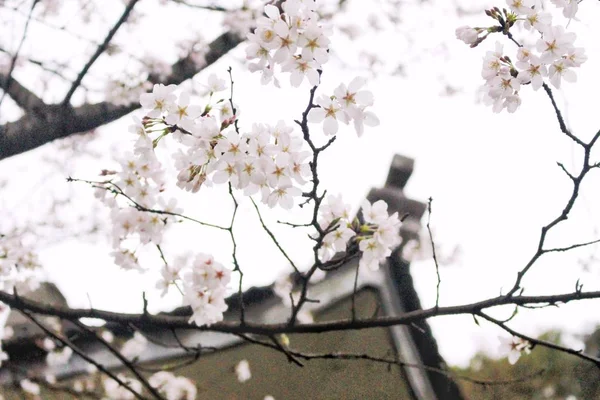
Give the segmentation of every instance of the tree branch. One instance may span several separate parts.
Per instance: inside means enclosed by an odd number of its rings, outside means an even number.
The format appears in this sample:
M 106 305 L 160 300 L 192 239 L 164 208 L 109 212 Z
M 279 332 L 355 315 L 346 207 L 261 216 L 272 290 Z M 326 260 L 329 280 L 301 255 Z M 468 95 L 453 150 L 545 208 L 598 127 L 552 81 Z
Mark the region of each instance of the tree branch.
M 286 323 L 267 324 L 248 322 L 242 324 L 237 321 L 226 321 L 207 326 L 197 326 L 189 323 L 189 315 L 173 315 L 163 314 L 153 315 L 145 313 L 135 314 L 122 313 L 93 309 L 73 309 L 45 304 L 0 291 L 0 301 L 15 309 L 43 315 L 55 316 L 62 319 L 73 321 L 82 318 L 95 318 L 121 324 L 133 324 L 140 329 L 148 328 L 183 329 L 218 332 L 234 334 L 256 334 L 269 336 L 274 334 L 289 333 L 319 333 L 348 330 L 355 330 L 411 324 L 417 321 L 440 316 L 457 315 L 479 315 L 482 310 L 505 305 L 553 305 L 578 300 L 600 299 L 600 291 L 583 292 L 579 290 L 574 292 L 553 295 L 531 296 L 500 296 L 473 303 L 454 306 L 440 307 L 435 307 L 407 312 L 400 315 L 357 319 L 344 319 L 310 323 L 311 324 L 293 325 Z
M 29 112 L 17 121 L 0 126 L 0 160 L 31 150 L 54 140 L 67 137 L 74 134 L 82 133 L 92 130 L 122 117 L 139 108 L 139 102 L 124 106 L 106 102 L 94 103 L 72 108 L 67 105 L 49 105 L 41 116 Z M 205 56 L 206 64 L 200 65 L 194 62 L 191 55 L 186 56 L 172 65 L 172 73 L 164 83 L 171 84 L 177 84 L 191 78 L 200 71 L 209 66 L 238 45 L 244 39 L 232 32 L 225 32 L 210 43 L 209 50 Z M 159 82 L 158 77 L 150 76 L 150 82 Z
M 13 78 L 5 74 L 0 74 L 0 87 L 14 100 L 16 104 L 24 110 L 27 111 L 39 112 L 46 106 L 44 102 L 32 92 L 26 88 Z
M 33 13 L 35 8 L 39 2 L 39 0 L 34 0 L 32 4 L 26 20 L 22 36 L 18 46 L 12 58 L 5 84 L 3 87 L 4 90 L 0 99 L 0 107 L 9 90 L 12 82 L 12 71 L 13 73 L 20 52 L 24 42 L 27 36 L 28 31 L 30 22 L 33 16 Z
M 130 0 L 122 15 L 109 32 L 103 42 L 98 47 L 96 51 L 80 72 L 62 102 L 63 106 L 69 103 L 72 96 L 93 64 L 108 47 L 110 42 L 118 30 L 127 19 L 136 4 L 140 0 Z

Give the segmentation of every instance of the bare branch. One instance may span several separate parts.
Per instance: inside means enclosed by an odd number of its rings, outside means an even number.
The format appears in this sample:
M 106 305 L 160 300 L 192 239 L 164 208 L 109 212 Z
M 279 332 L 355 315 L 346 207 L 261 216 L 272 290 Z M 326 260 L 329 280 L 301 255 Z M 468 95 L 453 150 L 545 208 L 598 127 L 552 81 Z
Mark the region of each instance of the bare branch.
M 16 309 L 43 315 L 55 316 L 59 318 L 72 321 L 82 318 L 95 318 L 121 324 L 133 324 L 141 329 L 148 327 L 171 329 L 183 329 L 218 332 L 236 334 L 252 334 L 267 335 L 286 333 L 319 333 L 346 330 L 356 330 L 399 325 L 408 325 L 421 320 L 442 316 L 479 314 L 483 310 L 505 305 L 539 305 L 544 304 L 553 305 L 581 300 L 600 299 L 600 291 L 583 292 L 578 290 L 574 292 L 553 295 L 531 296 L 500 296 L 473 303 L 460 305 L 416 310 L 393 316 L 382 316 L 369 318 L 345 319 L 327 321 L 298 325 L 290 325 L 289 323 L 261 324 L 249 322 L 242 324 L 236 321 L 224 321 L 208 326 L 196 326 L 189 323 L 189 315 L 177 316 L 165 314 L 152 315 L 143 313 L 139 314 L 119 313 L 94 309 L 73 309 L 45 304 L 0 291 L 0 301 Z
M 87 355 L 69 340 L 53 332 L 35 318 L 30 311 L 23 310 L 19 310 L 22 314 L 30 320 L 48 335 L 58 341 L 63 345 L 71 348 L 73 352 L 89 363 L 95 366 L 100 371 L 104 373 L 112 379 L 114 380 L 130 392 L 137 398 L 141 400 L 145 400 L 143 396 L 137 392 L 117 376 L 92 358 Z
M 587 361 L 591 362 L 596 365 L 596 367 L 600 368 L 600 359 L 583 353 L 583 350 L 576 350 L 540 339 L 536 339 L 518 332 L 508 327 L 505 323 L 494 318 L 482 312 L 481 312 L 476 315 L 478 315 L 503 329 L 512 335 L 528 341 L 534 345 L 538 345 L 570 354 Z
M 435 244 L 430 226 L 430 222 L 432 211 L 432 204 L 433 200 L 430 196 L 428 203 L 428 217 L 426 226 L 428 231 L 430 242 L 432 247 L 432 251 L 437 277 L 436 295 L 436 299 L 435 306 L 438 307 L 439 305 L 439 299 L 441 280 L 439 270 L 439 265 L 437 257 L 435 248 Z
M 93 335 L 95 339 L 99 342 L 125 366 L 142 384 L 155 398 L 161 400 L 165 400 L 163 396 L 161 396 L 155 388 L 151 386 L 144 376 L 140 374 L 134 365 L 125 357 L 111 344 L 98 335 L 88 327 L 83 324 L 79 321 L 71 321 L 83 331 Z
M 98 47 L 96 51 L 80 72 L 62 102 L 63 106 L 69 103 L 72 96 L 91 67 L 94 63 L 107 48 L 110 42 L 118 30 L 127 19 L 136 4 L 140 0 L 130 0 L 122 15 L 113 27 L 108 33 L 105 39 Z

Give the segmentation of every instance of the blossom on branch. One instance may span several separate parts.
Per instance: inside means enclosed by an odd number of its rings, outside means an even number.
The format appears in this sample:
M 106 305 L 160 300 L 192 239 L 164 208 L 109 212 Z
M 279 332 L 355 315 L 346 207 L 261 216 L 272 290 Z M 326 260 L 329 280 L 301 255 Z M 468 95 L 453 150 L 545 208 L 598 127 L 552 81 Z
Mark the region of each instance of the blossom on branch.
M 515 112 L 521 103 L 521 99 L 519 95 L 520 85 L 531 85 L 535 91 L 544 84 L 543 78 L 548 76 L 552 85 L 560 89 L 562 79 L 571 82 L 576 82 L 576 75 L 572 68 L 580 66 L 587 59 L 582 48 L 574 48 L 575 33 L 568 32 L 561 26 L 551 26 L 551 15 L 540 10 L 536 2 L 532 0 L 506 0 L 512 12 L 501 11 L 497 7 L 486 11 L 487 15 L 500 24 L 486 28 L 487 34 L 481 38 L 477 37 L 485 28 L 471 28 L 464 26 L 456 29 L 457 38 L 474 47 L 485 39 L 489 34 L 502 32 L 512 39 L 519 47 L 516 57 L 518 61 L 515 66 L 509 56 L 504 55 L 502 44 L 497 42 L 495 51 L 488 51 L 483 60 L 482 76 L 486 81 L 483 88 L 484 95 L 483 102 L 488 105 L 492 105 L 494 112 L 499 112 L 506 108 L 508 112 Z M 509 30 L 515 23 L 523 21 L 523 27 L 540 36 L 533 49 L 522 45 L 515 41 Z M 573 17 L 577 9 L 577 1 L 561 0 L 553 0 L 554 4 L 564 8 L 564 14 L 569 18 Z
M 529 354 L 531 350 L 531 343 L 528 341 L 516 336 L 512 336 L 511 338 L 507 338 L 501 337 L 498 338 L 501 343 L 499 349 L 501 353 L 508 353 L 508 360 L 511 365 L 514 365 L 518 360 L 523 352 Z

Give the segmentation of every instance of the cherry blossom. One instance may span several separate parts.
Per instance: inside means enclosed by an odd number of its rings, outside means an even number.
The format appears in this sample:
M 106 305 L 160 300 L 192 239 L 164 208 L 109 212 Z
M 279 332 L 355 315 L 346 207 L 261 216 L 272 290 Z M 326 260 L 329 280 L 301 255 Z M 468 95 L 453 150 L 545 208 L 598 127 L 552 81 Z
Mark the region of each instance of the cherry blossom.
M 121 384 L 115 380 L 111 378 L 107 378 L 103 380 L 103 384 L 106 396 L 111 399 L 130 400 L 137 398 L 131 393 L 130 389 L 138 393 L 142 393 L 142 384 L 137 380 L 129 378 L 122 374 L 118 374 L 117 376 L 119 380 L 125 383 L 128 387 L 121 386 Z
M 243 359 L 236 365 L 235 370 L 235 371 L 238 381 L 242 383 L 245 382 L 251 378 L 251 373 L 249 363 L 247 360 Z
M 312 123 L 319 123 L 323 122 L 323 132 L 327 135 L 335 135 L 338 130 L 338 120 L 346 124 L 348 123 L 348 118 L 346 113 L 344 113 L 341 104 L 336 99 L 323 95 L 321 95 L 315 102 L 319 107 L 311 109 L 308 115 L 308 121 Z
M 170 85 L 166 86 L 162 84 L 155 84 L 152 93 L 143 93 L 140 97 L 140 103 L 143 108 L 150 111 L 146 114 L 152 118 L 160 117 L 161 113 L 165 112 L 173 105 L 176 98 L 173 93 L 177 87 L 176 85 Z
M 193 120 L 200 116 L 202 112 L 202 108 L 197 105 L 190 105 L 190 92 L 184 92 L 180 94 L 180 95 L 177 103 L 173 103 L 169 105 L 168 110 L 168 114 L 165 119 L 168 124 L 175 125 L 179 123 L 185 119 L 189 119 Z
M 140 333 L 136 331 L 131 339 L 125 342 L 121 348 L 121 353 L 124 357 L 128 359 L 133 360 L 139 357 L 145 350 L 148 344 L 148 340 Z
M 28 393 L 35 396 L 39 396 L 40 392 L 40 386 L 36 383 L 35 383 L 28 379 L 24 379 L 19 382 L 21 389 L 27 393 Z
M 558 7 L 563 9 L 563 13 L 564 17 L 571 19 L 574 18 L 578 10 L 578 5 L 579 1 L 577 0 L 552 0 L 550 1 Z
M 74 351 L 69 347 L 66 346 L 59 350 L 54 350 L 48 353 L 46 357 L 46 363 L 50 366 L 54 366 L 63 365 L 67 363 L 72 355 Z
M 526 14 L 535 4 L 535 0 L 506 0 L 507 5 L 509 6 L 512 11 L 518 14 Z
M 505 54 L 502 44 L 497 41 L 495 51 L 488 51 L 483 59 L 482 76 L 486 81 L 483 88 L 483 104 L 491 105 L 494 112 L 499 112 L 505 109 L 509 112 L 515 112 L 521 103 L 520 91 L 522 85 L 530 85 L 534 90 L 538 90 L 544 83 L 544 78 L 548 77 L 553 86 L 560 88 L 563 79 L 569 82 L 576 82 L 576 75 L 572 68 L 580 67 L 587 59 L 583 49 L 574 47 L 575 33 L 566 32 L 562 26 L 552 26 L 550 14 L 539 9 L 534 0 L 506 0 L 514 14 L 508 13 L 501 15 L 497 9 L 488 10 L 487 14 L 494 19 L 501 22 L 501 27 L 488 27 L 486 37 L 492 32 L 508 29 L 517 21 L 524 21 L 524 27 L 540 35 L 534 48 L 518 45 L 516 66 Z M 483 39 L 475 39 L 475 33 L 478 28 L 459 27 L 457 31 L 457 37 L 467 43 L 480 43 Z M 567 1 L 553 1 L 559 6 L 567 6 Z
M 510 364 L 514 365 L 518 360 L 523 352 L 529 354 L 531 350 L 531 344 L 527 341 L 516 336 L 512 336 L 511 338 L 507 338 L 501 337 L 498 338 L 501 343 L 499 349 L 500 353 L 508 353 L 508 359 Z
M 468 26 L 463 26 L 456 28 L 455 33 L 456 37 L 460 40 L 467 44 L 472 45 L 478 42 L 478 36 L 480 32 L 476 29 Z
M 166 371 L 159 371 L 154 374 L 148 379 L 148 383 L 166 397 L 167 400 L 195 400 L 197 395 L 197 389 L 194 383 L 190 379 L 180 376 L 176 376 L 170 372 Z
M 536 44 L 536 48 L 541 54 L 541 61 L 545 63 L 549 63 L 560 58 L 567 52 L 572 49 L 576 35 L 573 33 L 566 32 L 562 26 L 553 26 L 543 32 L 543 37 L 538 40 Z

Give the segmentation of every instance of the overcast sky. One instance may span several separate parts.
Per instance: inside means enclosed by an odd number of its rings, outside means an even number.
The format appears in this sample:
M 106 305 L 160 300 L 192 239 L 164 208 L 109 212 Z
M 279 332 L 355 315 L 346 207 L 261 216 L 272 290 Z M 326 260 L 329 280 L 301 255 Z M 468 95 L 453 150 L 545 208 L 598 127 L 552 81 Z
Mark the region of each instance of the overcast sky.
M 459 246 L 461 256 L 442 270 L 441 305 L 454 305 L 488 298 L 511 288 L 517 273 L 536 250 L 540 228 L 563 209 L 571 185 L 555 163 L 561 162 L 575 174 L 582 155 L 560 131 L 548 98 L 526 86 L 522 91 L 523 104 L 515 114 L 493 114 L 491 109 L 477 102 L 482 56 L 494 46 L 495 36 L 473 49 L 454 39 L 454 28 L 465 24 L 483 26 L 492 23 L 484 15 L 456 17 L 454 3 L 439 1 L 405 9 L 402 24 L 350 41 L 336 33 L 333 61 L 325 67 L 320 93 L 327 93 L 341 82 L 347 83 L 358 74 L 368 77 L 381 125 L 357 138 L 351 126 L 339 132 L 337 143 L 323 155 L 320 174 L 323 184 L 331 193 L 342 192 L 346 201 L 356 208 L 371 188 L 383 185 L 394 153 L 416 158 L 415 171 L 406 188 L 407 196 L 424 202 L 432 196 L 435 239 L 447 251 Z M 67 296 L 72 307 L 87 307 L 90 298 L 94 307 L 126 311 L 141 310 L 141 292 L 153 287 L 158 275 L 143 276 L 118 271 L 107 254 L 108 243 L 64 240 L 42 249 L 41 256 L 49 276 Z M 600 126 L 597 109 L 600 32 L 596 23 L 600 17 L 597 2 L 582 2 L 579 21 L 571 21 L 569 29 L 578 32 L 577 44 L 586 48 L 589 59 L 578 72 L 579 81 L 554 92 L 572 131 L 586 141 Z M 214 72 L 226 78 L 226 68 L 233 64 L 236 83 L 235 98 L 241 109 L 241 127 L 250 128 L 253 122 L 275 123 L 280 119 L 292 122 L 306 106 L 308 86 L 295 90 L 264 87 L 238 63 L 245 50 L 243 44 L 193 80 L 198 84 Z M 63 177 L 52 175 L 51 184 L 39 185 L 43 158 L 52 156 L 58 144 L 53 144 L 1 162 L 0 178 L 8 181 L 0 207 L 14 219 L 24 218 L 50 193 L 62 192 Z M 580 265 L 594 254 L 594 248 L 543 258 L 525 279 L 526 294 L 545 294 L 572 291 L 578 278 L 587 290 L 599 289 L 597 263 L 591 262 L 587 271 Z M 268 284 L 288 266 L 258 225 L 250 202 L 244 202 L 238 225 L 239 252 L 247 285 Z M 479 328 L 468 316 L 430 319 L 444 356 L 451 364 L 463 364 L 479 349 L 496 352 L 502 331 L 484 324 Z M 600 318 L 585 304 L 532 312 L 521 311 L 511 325 L 531 335 L 556 326 L 574 334 L 591 331 Z M 562 246 L 598 238 L 598 173 L 592 173 L 569 220 L 549 238 L 549 243 Z M 110 154 L 121 152 L 131 145 L 132 136 L 127 132 L 130 116 L 102 128 L 92 148 L 104 155 L 98 159 L 85 157 L 68 164 L 69 173 L 82 178 L 93 178 L 98 170 L 110 166 Z M 187 224 L 184 230 L 169 237 L 167 253 L 212 251 L 219 260 L 230 260 L 230 250 L 226 235 Z M 205 189 L 195 196 L 182 195 L 187 213 L 210 221 L 228 221 L 228 212 L 218 213 L 229 202 L 225 189 Z M 265 213 L 296 261 L 308 265 L 310 244 L 301 233 L 274 225 L 276 218 L 303 218 L 301 214 Z M 435 304 L 435 270 L 432 260 L 414 262 L 412 269 L 424 307 Z M 146 40 L 161 50 L 178 31 L 193 24 L 172 25 L 168 35 L 148 27 Z M 364 70 L 355 49 L 369 49 L 380 56 L 384 64 L 370 73 Z M 363 15 L 371 11 L 361 2 L 353 1 L 343 23 L 364 23 Z M 176 293 L 171 293 L 164 303 L 154 294 L 149 297 L 151 308 L 179 305 Z M 92 200 L 90 190 L 82 186 L 76 190 L 86 208 Z M 484 7 L 481 1 L 464 2 L 464 8 Z M 453 96 L 444 95 L 447 85 L 458 91 Z M 390 75 L 400 64 L 404 66 L 404 74 Z M 504 41 L 508 54 L 515 54 L 515 47 Z M 148 263 L 159 268 L 159 259 L 148 257 Z M 498 315 L 510 315 L 512 310 L 501 310 Z M 554 21 L 565 21 L 558 14 Z

